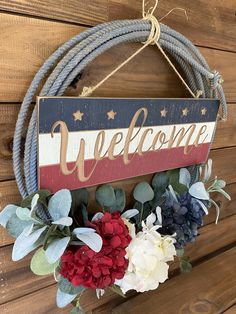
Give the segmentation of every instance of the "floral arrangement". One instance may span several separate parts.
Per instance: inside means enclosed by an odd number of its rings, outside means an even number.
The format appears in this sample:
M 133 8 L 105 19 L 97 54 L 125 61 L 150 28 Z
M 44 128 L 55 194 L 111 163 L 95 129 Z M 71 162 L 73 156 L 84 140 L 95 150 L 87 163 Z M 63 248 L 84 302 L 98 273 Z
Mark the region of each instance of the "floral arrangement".
M 37 275 L 45 275 L 53 273 L 58 284 L 58 289 L 56 298 L 58 307 L 63 307 L 71 303 L 75 306 L 71 313 L 83 313 L 78 299 L 86 288 L 95 289 L 98 297 L 105 293 L 105 289 L 110 288 L 122 295 L 131 290 L 142 292 L 155 289 L 168 279 L 169 262 L 173 261 L 175 256 L 179 256 L 181 271 L 188 271 L 192 268 L 184 253 L 185 244 L 195 241 L 198 234 L 198 229 L 203 223 L 204 216 L 208 214 L 208 210 L 213 203 L 216 209 L 216 223 L 219 217 L 219 208 L 216 202 L 211 199 L 211 192 L 219 192 L 229 199 L 229 195 L 223 190 L 225 182 L 216 178 L 210 180 L 212 164 L 210 159 L 205 166 L 194 166 L 162 172 L 154 175 L 151 185 L 146 182 L 141 182 L 135 187 L 133 194 L 135 201 L 133 209 L 125 209 L 125 192 L 121 189 L 117 189 L 108 184 L 100 186 L 96 192 L 96 201 L 101 205 L 101 211 L 92 216 L 87 212 L 88 202 L 88 191 L 84 189 L 73 191 L 61 190 L 53 195 L 47 190 L 39 190 L 22 201 L 21 206 L 7 205 L 0 214 L 0 223 L 16 239 L 13 247 L 12 256 L 13 261 L 18 261 L 37 248 L 31 260 L 31 270 Z

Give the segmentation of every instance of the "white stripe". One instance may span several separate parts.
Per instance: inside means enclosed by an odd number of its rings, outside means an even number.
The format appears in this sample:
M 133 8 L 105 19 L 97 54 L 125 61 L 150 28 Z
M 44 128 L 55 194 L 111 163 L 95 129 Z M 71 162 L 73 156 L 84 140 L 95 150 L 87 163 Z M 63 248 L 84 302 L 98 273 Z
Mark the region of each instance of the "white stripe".
M 85 141 L 85 160 L 94 159 L 94 147 L 97 136 L 100 130 L 96 130 L 94 131 L 85 131 L 71 132 L 69 133 L 67 154 L 67 162 L 71 162 L 76 161 L 80 145 L 80 141 L 83 137 Z M 61 137 L 60 133 L 55 133 L 52 139 L 51 134 L 39 134 L 39 166 L 44 166 L 48 165 L 59 164 L 60 160 L 60 145 Z M 160 131 L 164 132 L 166 135 L 166 140 L 168 140 L 173 130 L 174 125 L 163 125 L 165 126 L 143 127 L 141 130 L 130 144 L 129 149 L 129 153 L 134 153 L 144 131 L 149 128 L 153 128 L 153 134 L 149 132 L 143 146 L 143 151 L 147 150 L 150 146 L 156 134 Z M 118 132 L 122 132 L 123 138 L 120 143 L 115 146 L 115 155 L 120 153 L 124 146 L 125 140 L 128 130 L 129 129 L 109 129 L 105 131 L 105 140 L 102 152 L 104 155 L 107 150 L 113 136 Z M 206 131 L 200 138 L 200 143 L 205 139 L 204 143 L 211 143 L 213 134 L 214 134 L 215 122 L 209 122 L 205 123 L 196 123 L 196 128 L 190 140 L 189 145 L 193 144 L 200 129 L 205 124 L 207 128 Z M 187 130 L 192 124 L 183 124 L 181 125 L 176 125 L 176 133 L 183 127 Z M 185 146 L 188 136 L 185 136 L 179 146 Z M 168 144 L 164 144 L 161 149 L 167 148 Z M 135 135 L 139 128 L 135 128 L 133 133 Z M 176 140 L 174 144 L 172 147 L 176 147 Z

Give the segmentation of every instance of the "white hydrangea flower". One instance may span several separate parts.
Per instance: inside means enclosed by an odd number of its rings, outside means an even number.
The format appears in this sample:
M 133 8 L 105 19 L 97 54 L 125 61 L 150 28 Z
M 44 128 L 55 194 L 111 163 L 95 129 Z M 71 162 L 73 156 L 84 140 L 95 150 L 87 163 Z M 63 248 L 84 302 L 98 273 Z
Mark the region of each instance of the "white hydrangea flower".
M 152 214 L 147 217 L 146 223 L 142 222 L 142 230 L 135 236 L 134 229 L 134 225 L 127 221 L 125 221 L 130 231 L 132 239 L 126 250 L 126 258 L 130 261 L 124 277 L 114 283 L 120 287 L 123 293 L 125 293 L 130 290 L 135 290 L 138 292 L 142 292 L 150 290 L 154 290 L 162 283 L 168 279 L 168 272 L 169 266 L 166 262 L 173 261 L 176 254 L 174 243 L 176 242 L 173 236 L 163 236 L 156 231 L 161 225 L 154 225 L 156 218 L 156 214 Z M 158 208 L 156 212 L 160 213 L 160 208 Z

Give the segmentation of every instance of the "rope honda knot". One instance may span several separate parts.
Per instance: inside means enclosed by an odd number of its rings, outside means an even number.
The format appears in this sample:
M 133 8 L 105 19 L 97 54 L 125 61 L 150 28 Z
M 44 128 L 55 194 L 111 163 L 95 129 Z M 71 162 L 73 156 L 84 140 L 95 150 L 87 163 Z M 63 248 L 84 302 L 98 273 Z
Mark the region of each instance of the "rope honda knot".
M 213 75 L 211 79 L 210 77 L 211 85 L 212 89 L 214 90 L 220 85 L 224 83 L 224 81 L 221 74 L 217 71 L 216 70 L 212 72 Z

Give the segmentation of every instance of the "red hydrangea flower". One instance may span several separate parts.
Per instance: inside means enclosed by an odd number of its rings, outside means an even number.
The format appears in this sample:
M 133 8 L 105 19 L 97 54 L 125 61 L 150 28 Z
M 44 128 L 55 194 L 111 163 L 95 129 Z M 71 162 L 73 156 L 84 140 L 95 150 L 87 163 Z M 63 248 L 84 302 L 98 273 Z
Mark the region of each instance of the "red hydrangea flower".
M 61 259 L 61 271 L 62 276 L 68 279 L 74 286 L 82 285 L 88 288 L 98 289 L 102 289 L 113 284 L 116 279 L 122 279 L 128 266 L 128 261 L 125 257 L 126 253 L 125 249 L 129 244 L 131 240 L 127 227 L 121 218 L 119 213 L 105 213 L 103 218 L 88 224 L 96 230 L 103 240 L 103 245 L 101 251 L 97 253 L 95 252 L 86 245 L 80 246 L 72 246 L 66 250 Z

